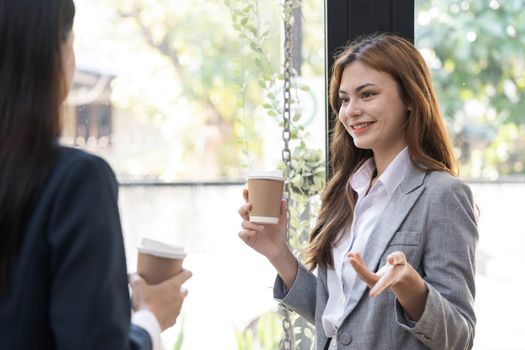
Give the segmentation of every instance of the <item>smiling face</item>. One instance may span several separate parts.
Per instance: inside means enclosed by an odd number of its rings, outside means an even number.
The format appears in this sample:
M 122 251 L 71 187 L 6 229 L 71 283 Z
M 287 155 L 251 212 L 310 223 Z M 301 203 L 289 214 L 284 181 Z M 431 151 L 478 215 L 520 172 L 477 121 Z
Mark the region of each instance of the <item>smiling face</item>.
M 375 156 L 394 156 L 406 146 L 405 133 L 405 124 L 409 108 L 401 97 L 398 84 L 389 74 L 375 70 L 358 61 L 355 61 L 344 68 L 339 89 L 339 97 L 341 104 L 339 112 L 339 119 L 351 136 L 356 147 L 364 149 L 371 149 Z

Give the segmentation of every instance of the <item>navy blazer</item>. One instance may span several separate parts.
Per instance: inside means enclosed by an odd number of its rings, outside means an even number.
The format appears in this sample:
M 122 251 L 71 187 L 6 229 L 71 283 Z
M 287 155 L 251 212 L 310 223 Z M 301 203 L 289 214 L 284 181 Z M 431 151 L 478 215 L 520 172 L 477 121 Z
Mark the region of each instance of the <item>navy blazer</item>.
M 151 339 L 145 330 L 130 324 L 131 309 L 124 248 L 117 203 L 118 185 L 114 175 L 108 164 L 100 158 L 76 149 L 59 147 L 56 162 L 35 206 L 26 220 L 20 247 L 8 268 L 8 292 L 0 296 L 0 350 L 39 349 L 66 349 L 85 350 L 151 349 Z

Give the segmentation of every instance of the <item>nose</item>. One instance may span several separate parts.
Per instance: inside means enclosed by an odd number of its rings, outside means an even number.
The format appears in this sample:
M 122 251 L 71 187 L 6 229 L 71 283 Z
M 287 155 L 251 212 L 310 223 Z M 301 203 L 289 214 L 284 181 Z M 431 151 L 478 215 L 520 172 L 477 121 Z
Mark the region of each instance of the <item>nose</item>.
M 340 116 L 344 118 L 355 118 L 360 116 L 363 115 L 363 110 L 359 103 L 359 101 L 353 101 L 349 102 L 344 106 L 342 106 L 340 112 Z

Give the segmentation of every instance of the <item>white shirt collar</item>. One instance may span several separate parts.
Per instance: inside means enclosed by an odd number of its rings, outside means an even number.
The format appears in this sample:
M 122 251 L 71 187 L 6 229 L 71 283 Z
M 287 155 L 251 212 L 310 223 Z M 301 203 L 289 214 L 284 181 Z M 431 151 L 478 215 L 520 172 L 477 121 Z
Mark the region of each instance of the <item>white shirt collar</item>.
M 411 164 L 407 146 L 403 150 L 401 150 L 388 166 L 378 180 L 380 182 L 383 184 L 390 198 L 393 193 L 401 183 L 406 173 L 406 171 Z
M 371 179 L 376 168 L 373 158 L 369 158 L 363 163 L 355 173 L 351 176 L 350 180 L 350 184 L 353 190 L 357 192 L 359 197 L 363 197 L 366 193 L 369 187 Z
M 407 146 L 398 153 L 398 154 L 387 167 L 378 180 L 385 188 L 389 197 L 390 197 L 400 184 L 404 177 L 407 169 L 411 164 Z M 373 158 L 370 158 L 363 163 L 355 173 L 351 176 L 350 183 L 351 186 L 358 194 L 360 198 L 365 195 L 368 189 L 374 172 L 376 168 Z

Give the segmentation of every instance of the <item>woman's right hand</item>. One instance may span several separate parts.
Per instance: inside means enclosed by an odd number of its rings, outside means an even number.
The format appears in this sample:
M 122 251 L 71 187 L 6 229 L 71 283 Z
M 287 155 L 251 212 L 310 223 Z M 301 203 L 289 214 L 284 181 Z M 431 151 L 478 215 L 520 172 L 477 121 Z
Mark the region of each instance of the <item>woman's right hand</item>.
M 245 243 L 256 251 L 265 256 L 271 261 L 279 258 L 280 256 L 289 252 L 286 235 L 287 217 L 287 204 L 285 200 L 281 201 L 279 220 L 277 224 L 260 224 L 249 222 L 249 213 L 251 209 L 251 205 L 248 201 L 248 189 L 243 189 L 243 196 L 246 202 L 238 211 L 243 220 L 242 225 L 242 231 L 239 232 L 239 236 Z
M 154 285 L 150 285 L 142 278 L 138 274 L 134 273 L 128 275 L 129 282 L 132 288 L 132 305 L 134 310 L 150 310 L 155 316 L 158 321 L 162 331 L 174 325 L 182 307 L 183 302 L 188 292 L 182 285 L 193 275 L 188 269 L 183 271 L 161 283 Z

